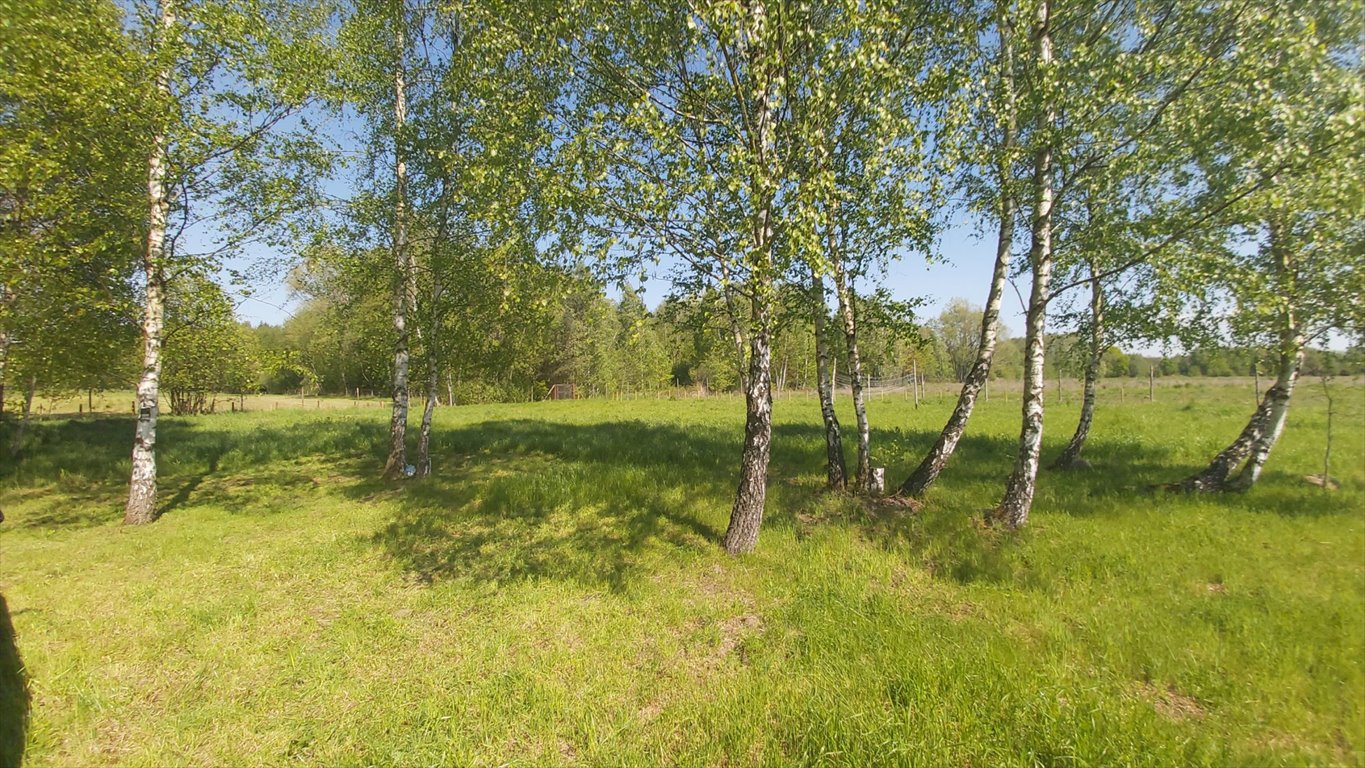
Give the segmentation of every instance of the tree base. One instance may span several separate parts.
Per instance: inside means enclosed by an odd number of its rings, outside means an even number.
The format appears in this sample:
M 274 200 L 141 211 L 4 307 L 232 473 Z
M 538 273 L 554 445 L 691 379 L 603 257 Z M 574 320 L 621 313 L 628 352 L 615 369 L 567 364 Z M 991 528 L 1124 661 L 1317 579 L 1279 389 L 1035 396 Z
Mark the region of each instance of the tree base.
M 1340 489 L 1340 483 L 1336 479 L 1329 476 L 1325 477 L 1319 474 L 1309 475 L 1304 477 L 1305 482 L 1326 489 L 1324 490 L 1335 491 Z
M 1222 479 L 1201 475 L 1197 475 L 1177 482 L 1171 483 L 1161 486 L 1164 490 L 1183 493 L 1221 493 L 1230 491 L 1234 489 L 1232 483 L 1226 478 Z
M 1081 471 L 1094 469 L 1092 464 L 1083 458 L 1078 457 L 1072 458 L 1062 458 L 1050 465 L 1050 469 L 1058 471 Z

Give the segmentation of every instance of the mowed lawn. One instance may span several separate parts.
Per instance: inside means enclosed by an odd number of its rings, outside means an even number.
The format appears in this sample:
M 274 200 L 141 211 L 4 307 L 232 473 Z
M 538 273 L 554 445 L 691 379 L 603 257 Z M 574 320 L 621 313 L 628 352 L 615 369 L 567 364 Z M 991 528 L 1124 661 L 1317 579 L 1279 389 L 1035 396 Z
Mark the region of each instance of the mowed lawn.
M 1253 404 L 1250 389 L 1200 385 L 1162 390 L 1155 404 L 1138 399 L 1145 387 L 1105 390 L 1084 473 L 1044 473 L 1029 529 L 1005 535 L 978 522 L 1000 492 L 1018 430 L 1018 400 L 995 390 L 921 513 L 823 492 L 822 435 L 813 397 L 779 399 L 767 517 L 756 554 L 736 559 L 719 549 L 736 477 L 744 407 L 739 399 L 568 402 L 438 409 L 434 478 L 391 485 L 378 481 L 387 418 L 382 409 L 277 411 L 162 420 L 162 520 L 138 529 L 119 525 L 133 424 L 122 419 L 36 422 L 24 458 L 0 463 L 0 765 L 293 765 L 1095 765 L 1358 765 L 1365 761 L 1365 389 L 1337 382 L 1332 467 L 1343 489 L 1328 493 L 1303 480 L 1321 470 L 1326 409 L 1317 381 L 1305 380 L 1263 481 L 1250 494 L 1190 498 L 1149 490 L 1197 469 L 1239 432 Z M 918 409 L 899 396 L 871 401 L 875 457 L 899 483 L 934 437 L 951 404 L 944 397 Z M 1047 450 L 1055 454 L 1075 426 L 1075 394 L 1048 412 Z

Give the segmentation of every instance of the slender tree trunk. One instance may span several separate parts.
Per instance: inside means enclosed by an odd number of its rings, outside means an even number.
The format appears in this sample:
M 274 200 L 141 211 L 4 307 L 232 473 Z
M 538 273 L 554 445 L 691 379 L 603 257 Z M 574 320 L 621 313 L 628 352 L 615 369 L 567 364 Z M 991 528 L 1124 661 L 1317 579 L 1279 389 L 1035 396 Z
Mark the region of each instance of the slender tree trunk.
M 1234 484 L 1236 490 L 1249 490 L 1258 480 L 1265 463 L 1284 430 L 1291 398 L 1303 363 L 1305 340 L 1297 321 L 1294 304 L 1290 303 L 1282 311 L 1277 380 L 1272 390 L 1277 394 L 1271 401 L 1266 428 L 1253 444 L 1251 452 Z M 1294 266 L 1288 245 L 1284 242 L 1280 219 L 1273 215 L 1269 223 L 1270 246 L 1277 280 L 1289 297 L 1294 295 Z
M 831 250 L 836 292 L 849 362 L 849 372 L 858 436 L 858 449 L 855 485 L 860 492 L 870 492 L 872 488 L 870 449 L 870 430 L 866 409 L 855 312 L 852 293 L 848 284 L 848 276 L 838 252 Z
M 1249 490 L 1259 478 L 1264 465 L 1283 432 L 1291 399 L 1303 362 L 1302 338 L 1294 333 L 1297 349 L 1282 356 L 1276 383 L 1272 390 L 1275 396 L 1270 401 L 1265 427 L 1253 443 L 1247 460 L 1232 486 L 1236 490 Z
M 1247 490 L 1255 484 L 1270 453 L 1283 431 L 1290 401 L 1303 362 L 1304 338 L 1291 305 L 1282 309 L 1277 375 L 1275 383 L 1267 390 L 1260 404 L 1243 430 L 1233 442 L 1216 456 L 1204 470 L 1168 487 L 1188 492 L 1216 492 L 1230 490 Z M 1285 295 L 1293 296 L 1293 267 L 1290 254 L 1281 239 L 1277 221 L 1270 221 L 1270 246 L 1274 256 L 1275 277 Z M 1230 480 L 1233 471 L 1245 461 L 1245 465 L 1235 480 Z
M 407 175 L 405 157 L 406 91 L 404 58 L 406 50 L 405 15 L 400 1 L 398 25 L 398 56 L 394 79 L 395 107 L 395 213 L 393 245 L 397 276 L 395 289 L 393 322 L 396 333 L 389 453 L 383 473 L 385 479 L 404 477 L 406 466 L 406 433 L 409 405 L 409 387 L 410 341 L 407 321 L 415 300 L 415 272 L 407 245 L 406 200 Z
M 747 256 L 749 272 L 750 329 L 748 370 L 744 380 L 746 399 L 746 422 L 739 483 L 723 545 L 729 554 L 745 554 L 755 549 L 765 509 L 767 472 L 770 460 L 772 423 L 771 338 L 775 297 L 773 251 L 773 210 L 777 188 L 767 169 L 775 146 L 776 99 L 765 93 L 746 138 L 754 160 L 748 183 L 755 205 L 751 222 L 751 247 Z M 757 0 L 751 14 L 756 25 L 766 24 L 766 7 L 763 0 Z M 767 63 L 760 51 L 757 65 Z M 732 311 L 730 318 L 739 320 Z
M 770 321 L 771 311 L 757 295 L 753 300 L 755 327 L 751 335 L 749 368 L 746 380 L 746 423 L 739 484 L 728 527 L 723 540 L 724 547 L 731 554 L 749 553 L 755 548 L 764 512 L 767 473 L 770 457 L 772 414 Z
M 25 431 L 30 419 L 32 404 L 36 391 L 36 375 L 30 375 L 25 391 L 25 395 L 21 411 L 21 417 L 14 431 L 9 449 L 10 456 L 13 458 L 18 456 L 22 450 Z
M 0 423 L 3 422 L 4 414 L 5 386 L 7 370 L 8 351 L 11 343 L 10 338 L 10 334 L 6 331 L 0 328 Z
M 1207 467 L 1198 473 L 1168 487 L 1173 490 L 1179 490 L 1189 492 L 1214 492 L 1227 490 L 1230 475 L 1250 454 L 1253 446 L 1269 423 L 1273 389 L 1266 394 L 1239 436 L 1216 456 Z
M 866 491 L 871 487 L 872 473 L 871 429 L 867 421 L 867 403 L 864 399 L 863 388 L 863 365 L 857 344 L 857 320 L 853 314 L 853 298 L 848 288 L 844 271 L 841 266 L 834 266 L 834 286 L 839 298 L 839 313 L 844 324 L 844 343 L 848 349 L 849 361 L 849 378 L 852 382 L 853 404 L 853 416 L 857 421 L 857 471 L 852 484 L 860 491 Z
M 914 471 L 899 488 L 900 495 L 921 499 L 946 466 L 963 436 L 977 400 L 988 380 L 998 339 L 999 318 L 1004 288 L 1008 280 L 1014 219 L 1013 202 L 1002 198 L 1001 215 L 994 272 L 983 317 L 976 359 L 965 380 L 953 411 L 935 443 Z
M 1055 469 L 1080 469 L 1088 466 L 1081 455 L 1092 424 L 1096 401 L 1097 381 L 1106 344 L 1104 334 L 1104 307 L 1103 290 L 1093 265 L 1091 265 L 1092 287 L 1090 352 L 1085 370 L 1082 406 L 1077 427 L 1068 445 L 1051 466 Z
M 817 370 L 817 388 L 824 427 L 827 452 L 827 483 L 831 489 L 843 489 L 848 481 L 839 423 L 834 407 L 834 382 L 830 364 L 831 352 L 826 332 L 827 323 L 824 282 L 816 271 L 812 269 L 812 305 L 815 335 Z
M 1012 176 L 1009 157 L 1013 150 L 1017 129 L 1013 77 L 1012 41 L 1007 24 L 1001 23 L 1001 84 L 1005 105 L 1001 128 L 1000 154 L 1003 159 L 997 169 L 997 182 L 999 186 L 999 216 L 996 254 L 990 287 L 984 311 L 976 358 L 964 381 L 957 403 L 948 421 L 928 453 L 898 490 L 899 495 L 921 499 L 949 461 L 964 433 L 979 395 L 987 385 L 998 338 L 999 319 L 1005 287 L 1008 281 L 1015 227 L 1015 199 L 1010 187 Z M 916 372 L 916 405 L 918 405 L 918 372 Z
M 739 309 L 735 299 L 729 267 L 722 262 L 720 268 L 722 275 L 722 295 L 726 305 L 726 315 L 729 322 L 734 355 L 736 373 L 741 389 L 747 391 L 748 387 L 746 366 L 745 343 L 744 334 L 741 326 Z
M 433 285 L 431 297 L 432 309 L 431 313 L 430 330 L 425 341 L 427 365 L 426 397 L 421 425 L 416 468 L 416 476 L 425 477 L 431 475 L 430 436 L 435 408 L 438 400 L 439 382 L 439 362 L 435 347 L 440 337 L 440 314 L 438 310 L 440 297 L 442 289 L 440 281 L 436 280 Z
M 13 339 L 5 323 L 10 308 L 16 299 L 15 293 L 6 284 L 0 283 L 0 422 L 3 422 L 5 410 L 5 389 L 7 369 L 8 355 Z
M 430 443 L 430 435 L 438 393 L 438 375 L 434 368 L 428 372 L 426 396 L 423 414 L 418 449 L 418 459 L 416 467 L 417 476 L 425 477 L 431 475 L 431 463 L 429 447 Z
M 1036 141 L 1042 142 L 1034 157 L 1034 180 L 1035 196 L 1030 253 L 1032 285 L 1026 318 L 1024 385 L 1021 400 L 1021 430 L 1015 463 L 997 513 L 1012 529 L 1026 524 L 1034 495 L 1043 434 L 1045 358 L 1044 341 L 1046 312 L 1053 266 L 1052 252 L 1053 154 L 1047 134 L 1055 119 L 1052 107 L 1046 100 L 1039 115 Z M 1045 78 L 1052 61 L 1052 49 L 1050 29 L 1050 0 L 1042 0 L 1038 13 L 1037 51 L 1039 67 Z
M 1259 476 L 1260 470 L 1283 429 L 1284 421 L 1302 360 L 1302 349 L 1294 351 L 1281 363 L 1275 384 L 1267 390 L 1259 405 L 1238 437 L 1215 457 L 1204 470 L 1168 487 L 1189 492 L 1215 492 L 1249 488 Z M 1233 471 L 1244 462 L 1248 462 L 1235 482 L 1230 481 Z M 1250 458 L 1259 453 L 1258 465 L 1252 470 Z
M 143 347 L 143 364 L 137 391 L 137 422 L 132 454 L 129 496 L 125 507 L 124 524 L 148 524 L 156 518 L 157 470 L 155 452 L 163 337 L 165 240 L 169 205 L 166 186 L 166 134 L 162 132 L 153 136 L 148 165 L 148 232 L 143 261 L 146 283 L 142 325 Z M 161 0 L 161 32 L 164 45 L 176 22 L 174 0 Z M 158 72 L 157 87 L 162 96 L 168 98 L 170 93 L 170 67 Z

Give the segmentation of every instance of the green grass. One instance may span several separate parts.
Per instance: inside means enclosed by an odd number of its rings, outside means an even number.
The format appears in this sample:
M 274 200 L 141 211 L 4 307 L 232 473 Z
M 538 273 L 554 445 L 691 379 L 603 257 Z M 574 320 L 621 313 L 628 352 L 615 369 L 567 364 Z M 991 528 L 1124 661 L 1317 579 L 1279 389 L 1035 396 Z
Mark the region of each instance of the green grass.
M 1305 386 L 1261 484 L 1247 496 L 1188 498 L 1145 490 L 1195 469 L 1241 429 L 1251 393 L 1198 385 L 1164 391 L 1154 405 L 1107 390 L 1088 454 L 1094 471 L 1043 476 L 1031 527 L 1015 536 L 980 527 L 980 513 L 997 499 L 1011 456 L 1019 406 L 995 394 L 919 515 L 822 493 L 821 432 L 813 399 L 779 400 L 767 518 L 756 554 L 736 560 L 720 551 L 739 451 L 743 404 L 735 399 L 547 403 L 438 410 L 434 479 L 391 486 L 378 481 L 386 414 L 377 409 L 265 412 L 162 421 L 163 519 L 140 529 L 119 526 L 131 421 L 39 421 L 23 460 L 0 465 L 0 766 L 23 754 L 24 765 L 899 765 L 1357 765 L 1365 761 L 1365 392 L 1339 385 L 1333 469 L 1343 489 L 1329 494 L 1302 481 L 1320 469 L 1325 410 L 1316 386 Z M 894 482 L 906 473 L 947 415 L 946 398 L 917 410 L 901 398 L 873 401 L 875 453 Z M 1048 452 L 1059 450 L 1075 420 L 1074 402 L 1049 412 Z

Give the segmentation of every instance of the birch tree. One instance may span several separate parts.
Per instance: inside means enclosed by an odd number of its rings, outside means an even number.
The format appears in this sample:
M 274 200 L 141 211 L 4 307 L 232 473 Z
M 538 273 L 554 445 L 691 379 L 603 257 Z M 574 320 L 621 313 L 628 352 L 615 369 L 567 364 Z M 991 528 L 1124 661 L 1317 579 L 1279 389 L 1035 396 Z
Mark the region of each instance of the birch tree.
M 284 224 L 289 211 L 310 207 L 309 188 L 327 163 L 301 113 L 327 64 L 316 35 L 323 18 L 314 7 L 265 0 L 227 4 L 211 0 L 162 0 L 133 8 L 131 35 L 145 55 L 147 79 L 152 85 L 143 108 L 150 124 L 146 147 L 146 233 L 142 259 L 144 282 L 142 321 L 143 353 L 137 393 L 138 416 L 133 449 L 130 489 L 124 520 L 128 524 L 150 523 L 156 517 L 156 448 L 166 287 L 184 271 L 212 266 Z
M 535 279 L 538 244 L 546 246 L 552 231 L 547 201 L 552 198 L 550 102 L 558 95 L 562 74 L 552 44 L 512 31 L 540 6 L 485 0 L 402 11 L 401 2 L 392 23 L 398 39 L 410 42 L 414 56 L 397 53 L 392 100 L 395 165 L 392 218 L 396 273 L 403 291 L 395 294 L 395 329 L 399 353 L 395 359 L 394 402 L 387 476 L 395 476 L 404 465 L 410 349 L 418 347 L 425 395 L 415 468 L 418 475 L 430 474 L 430 437 L 441 368 L 455 351 L 450 332 L 476 335 L 514 302 L 544 299 Z
M 1189 491 L 1246 490 L 1255 484 L 1283 430 L 1307 346 L 1335 332 L 1358 333 L 1365 323 L 1359 298 L 1365 290 L 1365 189 L 1359 148 L 1365 141 L 1365 88 L 1359 56 L 1365 25 L 1358 3 L 1324 0 L 1290 8 L 1253 3 L 1240 18 L 1236 49 L 1226 62 L 1231 74 L 1219 99 L 1196 106 L 1194 117 L 1226 127 L 1208 140 L 1208 150 L 1200 158 L 1201 171 L 1213 191 L 1249 189 L 1220 218 L 1232 236 L 1226 246 L 1165 264 L 1166 287 L 1209 286 L 1216 311 L 1204 313 L 1233 336 L 1274 349 L 1275 379 L 1239 435 L 1201 471 L 1173 485 Z
M 1171 127 L 1169 116 L 1218 87 L 1225 59 L 1234 45 L 1240 11 L 1175 2 L 1155 8 L 1136 3 L 1059 3 L 1055 12 L 1051 0 L 1032 5 L 1034 52 L 1020 67 L 1020 109 L 1029 116 L 1020 144 L 1032 153 L 1032 175 L 1028 182 L 1031 226 L 1028 267 L 1032 284 L 1027 306 L 1021 429 L 1015 465 L 996 513 L 1012 528 L 1026 523 L 1033 499 L 1042 438 L 1046 316 L 1049 302 L 1076 284 L 1053 287 L 1058 212 L 1088 184 L 1097 189 L 1111 188 L 1093 179 L 1110 175 L 1124 179 L 1130 196 L 1102 203 L 1141 213 L 1144 205 L 1170 189 L 1192 162 L 1199 143 Z M 1180 226 L 1144 248 L 1132 260 L 1090 277 L 1096 281 L 1153 258 L 1184 235 L 1186 229 L 1205 220 L 1235 196 L 1214 202 L 1200 198 Z
M 966 189 L 973 192 L 974 201 L 997 225 L 995 254 L 990 285 L 981 317 L 974 358 L 962 379 L 963 385 L 951 416 L 925 457 L 898 489 L 898 494 L 921 499 L 947 464 L 966 429 L 979 394 L 988 381 L 999 335 L 999 318 L 1013 254 L 1017 209 L 1014 179 L 1017 160 L 1018 111 L 1015 78 L 1017 36 L 1011 2 L 999 2 L 991 10 L 995 35 L 990 35 L 991 23 L 984 24 L 985 30 L 973 26 L 968 33 L 982 38 L 982 54 L 966 63 L 967 72 L 979 73 L 979 80 L 990 84 L 973 103 L 972 133 L 963 150 L 969 168 L 980 168 L 980 175 L 967 175 Z
M 790 104 L 782 98 L 795 48 L 801 44 L 799 14 L 783 5 L 754 0 L 707 3 L 694 8 L 629 3 L 589 7 L 587 28 L 569 46 L 585 79 L 580 103 L 578 139 L 590 161 L 583 169 L 608 232 L 631 238 L 645 254 L 674 256 L 744 306 L 731 316 L 743 325 L 748 357 L 744 380 L 746 420 L 737 491 L 723 544 L 732 555 L 753 551 L 762 522 L 772 433 L 771 346 L 779 279 L 787 272 L 776 244 L 783 188 L 790 183 L 790 166 L 778 153 L 792 127 Z
M 1030 244 L 1028 255 L 1031 283 L 1025 322 L 1024 348 L 1025 352 L 1021 431 L 1013 469 L 1008 479 L 997 513 L 1011 528 L 1026 524 L 1032 502 L 1041 446 L 1043 425 L 1044 339 L 1047 303 L 1050 297 L 1053 264 L 1052 239 L 1055 173 L 1055 128 L 1056 116 L 1052 16 L 1052 0 L 1039 0 L 1034 15 L 1033 35 L 1036 47 L 1033 56 L 1036 92 L 1031 190 L 1032 194 Z
M 811 308 L 817 360 L 817 390 L 825 436 L 827 486 L 837 491 L 846 487 L 848 475 L 842 442 L 841 428 L 834 406 L 835 373 L 832 367 L 833 359 L 828 331 L 828 297 L 823 278 L 817 266 L 811 268 Z

